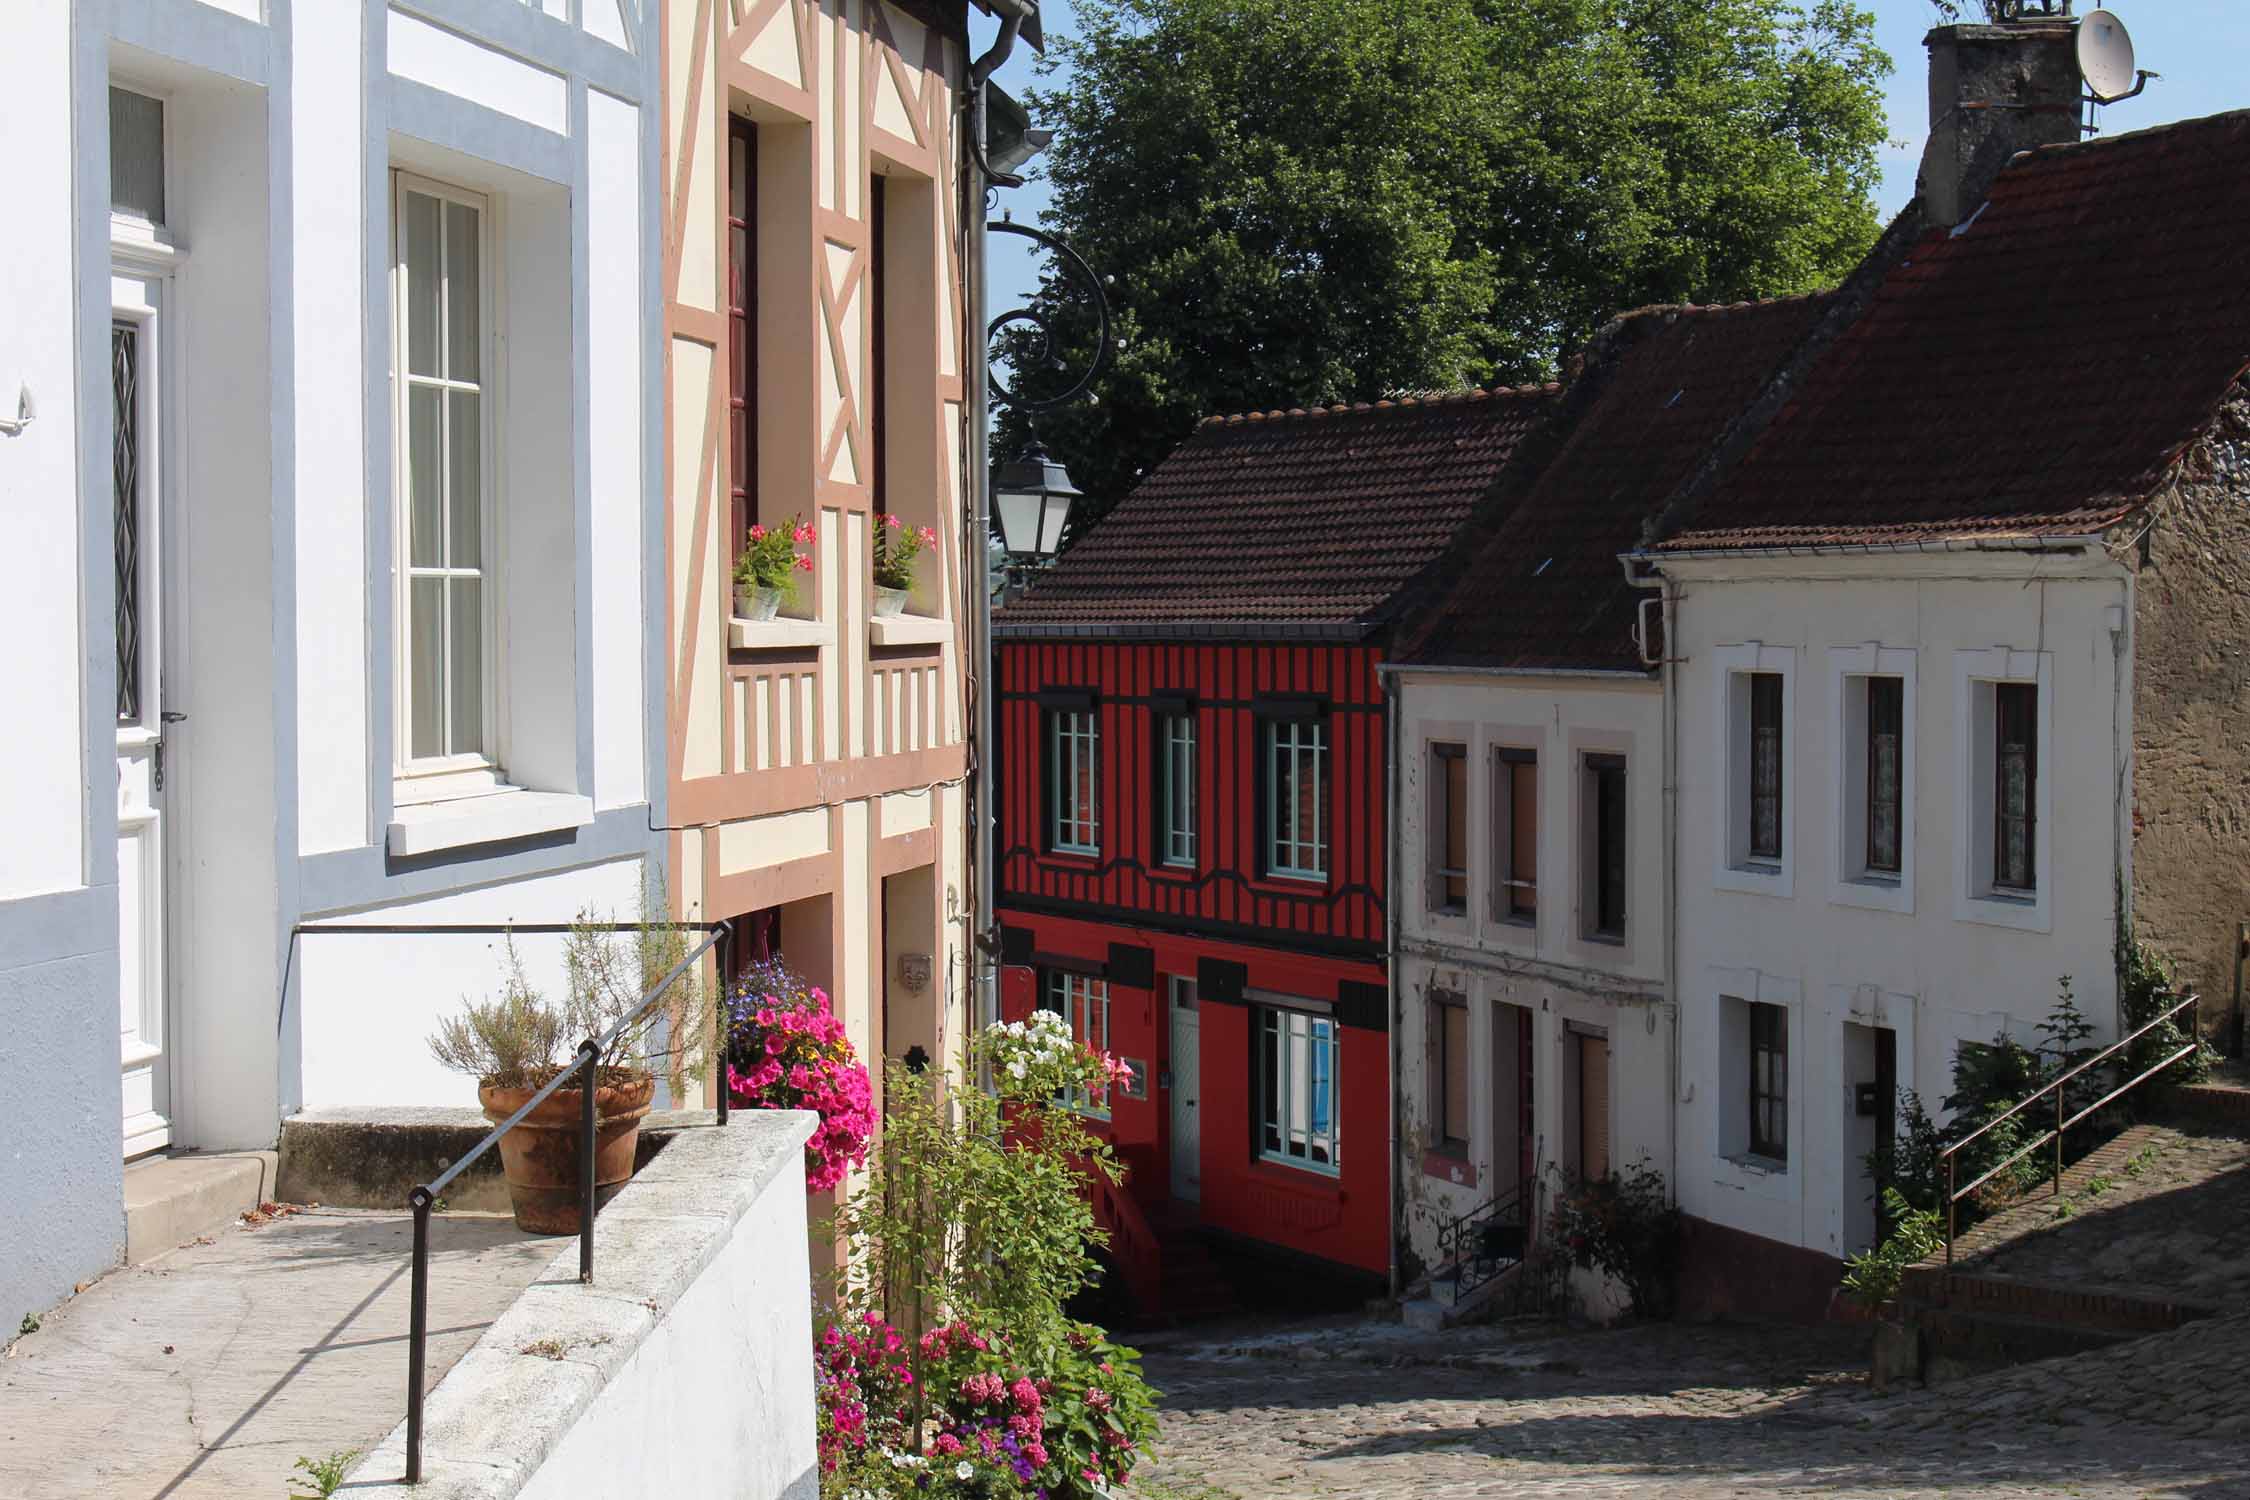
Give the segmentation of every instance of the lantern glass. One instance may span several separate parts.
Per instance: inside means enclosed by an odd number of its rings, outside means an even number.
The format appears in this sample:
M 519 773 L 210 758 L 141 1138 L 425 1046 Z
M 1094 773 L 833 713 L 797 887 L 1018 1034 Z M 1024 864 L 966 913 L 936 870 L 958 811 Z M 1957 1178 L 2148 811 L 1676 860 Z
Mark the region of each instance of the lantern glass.
M 1042 530 L 1041 519 L 1044 496 L 1038 491 L 1004 490 L 995 492 L 995 505 L 1006 550 L 1014 556 L 1027 556 L 1037 552 Z

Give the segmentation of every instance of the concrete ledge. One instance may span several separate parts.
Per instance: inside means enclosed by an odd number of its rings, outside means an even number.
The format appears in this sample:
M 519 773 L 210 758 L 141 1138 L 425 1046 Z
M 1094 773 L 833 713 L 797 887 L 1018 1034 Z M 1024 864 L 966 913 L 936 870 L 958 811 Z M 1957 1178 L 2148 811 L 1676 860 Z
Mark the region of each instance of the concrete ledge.
M 802 1146 L 818 1122 L 809 1112 L 738 1112 L 729 1126 L 675 1129 L 664 1149 L 600 1214 L 595 1229 L 596 1282 L 580 1285 L 574 1241 L 486 1332 L 427 1398 L 423 1484 L 404 1486 L 404 1421 L 355 1470 L 347 1487 L 357 1500 L 474 1500 L 715 1492 L 748 1500 L 810 1500 L 818 1493 Z
M 269 1151 L 204 1154 L 190 1153 L 154 1158 L 126 1167 L 123 1177 L 127 1264 L 135 1264 L 177 1248 L 229 1223 L 276 1194 L 276 1152 Z
M 391 1209 L 403 1207 L 412 1188 L 437 1176 L 476 1145 L 492 1126 L 476 1107 L 425 1107 L 335 1108 L 303 1112 L 282 1122 L 277 1195 L 289 1202 L 317 1202 L 328 1206 Z M 512 1212 L 497 1152 L 487 1152 L 447 1189 L 446 1207 L 457 1212 Z M 644 1167 L 677 1131 L 711 1124 L 712 1111 L 653 1111 L 643 1126 L 639 1159 Z

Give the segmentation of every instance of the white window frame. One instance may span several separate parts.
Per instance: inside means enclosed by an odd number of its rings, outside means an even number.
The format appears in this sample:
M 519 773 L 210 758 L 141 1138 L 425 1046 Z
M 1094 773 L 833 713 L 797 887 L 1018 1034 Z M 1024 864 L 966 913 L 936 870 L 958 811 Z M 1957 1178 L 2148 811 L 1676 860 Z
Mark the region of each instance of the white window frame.
M 476 795 L 504 787 L 500 674 L 505 657 L 500 641 L 502 559 L 499 520 L 501 496 L 499 422 L 504 400 L 501 354 L 497 205 L 492 196 L 395 168 L 392 172 L 391 360 L 393 496 L 394 745 L 395 803 L 422 802 Z M 474 573 L 480 584 L 482 752 L 420 757 L 413 755 L 412 580 L 433 571 L 411 565 L 412 473 L 409 439 L 409 390 L 416 384 L 477 391 L 479 399 L 479 478 L 482 485 L 478 568 L 434 570 L 449 575 Z M 474 209 L 479 216 L 479 378 L 475 383 L 408 374 L 407 363 L 409 303 L 405 205 L 409 191 Z M 440 346 L 447 344 L 441 303 Z M 450 706 L 450 690 L 440 696 Z
M 1425 908 L 1431 918 L 1465 924 L 1473 904 L 1474 793 L 1471 784 L 1471 745 L 1466 739 L 1433 738 L 1425 742 L 1424 840 L 1425 844 Z M 1445 865 L 1446 830 L 1455 813 L 1445 775 L 1447 761 L 1457 762 L 1461 769 L 1462 866 L 1456 868 Z M 1456 904 L 1445 900 L 1445 882 L 1456 877 L 1461 883 L 1461 898 Z
M 1708 973 L 1718 1024 L 1705 1032 L 1701 1044 L 1707 1077 L 1716 1081 L 1717 1094 L 1713 1104 L 1713 1183 L 1743 1192 L 1746 1196 L 1776 1203 L 1801 1203 L 1807 1173 L 1800 1169 L 1821 1149 L 1809 1133 L 1808 1119 L 1816 1089 L 1816 1061 L 1840 1045 L 1839 1020 L 1831 1014 L 1820 1017 L 1818 1035 L 1800 983 L 1757 971 L 1714 967 Z M 1786 1139 L 1793 1149 L 1786 1162 L 1749 1152 L 1750 1004 L 1773 1005 L 1785 1009 L 1792 1066 L 1786 1108 Z M 1909 1074 L 1901 1067 L 1902 1085 Z
M 1047 747 L 1051 770 L 1052 804 L 1049 815 L 1050 852 L 1094 857 L 1100 853 L 1100 821 L 1099 718 L 1095 707 L 1048 710 Z M 1078 773 L 1082 766 L 1086 770 L 1087 802 L 1082 807 L 1077 800 Z
M 1716 736 L 1714 770 L 1720 795 L 1713 799 L 1717 817 L 1713 882 L 1716 888 L 1788 898 L 1794 894 L 1794 827 L 1798 786 L 1795 648 L 1752 643 L 1717 648 L 1712 654 L 1716 676 Z M 1763 672 L 1782 677 L 1782 749 L 1781 838 L 1779 859 L 1752 857 L 1749 852 L 1750 780 L 1750 677 Z
M 1257 1075 L 1256 1155 L 1259 1160 L 1329 1177 L 1340 1176 L 1341 1028 L 1332 1012 L 1257 1003 L 1253 1009 L 1255 1063 Z M 1310 1081 L 1306 1081 L 1303 1099 L 1299 1098 L 1296 1054 L 1300 1049 L 1307 1065 L 1318 1048 L 1327 1053 L 1328 1115 L 1326 1132 L 1316 1132 L 1311 1124 Z M 1269 1030 L 1277 1033 L 1280 1043 L 1274 1050 L 1276 1078 L 1268 1073 L 1266 1040 Z M 1270 1108 L 1279 1145 L 1269 1147 L 1265 1136 Z M 1290 1154 L 1289 1146 L 1300 1139 L 1306 1149 L 1303 1155 Z M 1325 1163 L 1312 1158 L 1315 1149 L 1326 1149 Z M 1301 1108 L 1306 1117 L 1301 1123 L 1295 1117 Z
M 1830 648 L 1828 655 L 1832 726 L 1830 762 L 1836 857 L 1831 875 L 1831 900 L 1837 904 L 1910 914 L 1915 910 L 1915 862 L 1917 850 L 1917 731 L 1916 650 L 1868 644 Z M 1866 868 L 1866 764 L 1867 681 L 1875 677 L 1897 678 L 1901 681 L 1900 868 L 1895 875 Z
M 1107 981 L 1052 968 L 1043 974 L 1039 1008 L 1064 1017 L 1075 1040 L 1100 1052 L 1109 1052 L 1110 1002 Z M 1108 1120 L 1112 1111 L 1095 1096 L 1071 1087 L 1061 1097 L 1067 1107 L 1095 1119 Z M 1100 1024 L 1095 1035 L 1096 1019 Z
M 2061 750 L 2053 730 L 2052 653 L 1998 647 L 1954 652 L 1957 792 L 1954 826 L 1955 917 L 1959 920 L 2037 932 L 2052 931 L 2054 764 Z M 1994 772 L 1992 739 L 1995 728 L 1994 686 L 2003 683 L 2035 685 L 2037 749 L 2033 869 L 2036 889 L 2027 894 L 1997 889 L 1992 882 Z
M 1329 875 L 1327 745 L 1324 720 L 1313 718 L 1270 718 L 1264 723 L 1266 832 L 1265 874 L 1275 878 L 1325 883 Z M 1294 791 L 1308 763 L 1315 787 L 1309 831 L 1300 824 L 1301 799 L 1293 795 L 1283 798 L 1281 773 L 1285 755 L 1291 762 L 1290 788 Z
M 1197 865 L 1196 789 L 1196 719 L 1191 708 L 1160 714 L 1158 731 L 1159 795 L 1158 862 L 1166 867 L 1192 869 Z

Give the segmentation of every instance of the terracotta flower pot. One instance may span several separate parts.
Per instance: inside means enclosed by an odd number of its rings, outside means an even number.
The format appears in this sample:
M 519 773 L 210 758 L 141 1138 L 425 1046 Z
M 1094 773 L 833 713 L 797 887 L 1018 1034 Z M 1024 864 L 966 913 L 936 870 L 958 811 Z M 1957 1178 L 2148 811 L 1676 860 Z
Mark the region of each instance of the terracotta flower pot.
M 565 1085 L 501 1138 L 499 1147 L 517 1225 L 525 1231 L 542 1234 L 577 1234 L 581 1226 L 581 1171 L 582 1089 Z M 596 1093 L 596 1206 L 611 1199 L 634 1173 L 639 1129 L 652 1104 L 654 1075 L 605 1069 Z M 521 1108 L 537 1089 L 480 1085 L 479 1099 L 487 1118 L 496 1125 Z

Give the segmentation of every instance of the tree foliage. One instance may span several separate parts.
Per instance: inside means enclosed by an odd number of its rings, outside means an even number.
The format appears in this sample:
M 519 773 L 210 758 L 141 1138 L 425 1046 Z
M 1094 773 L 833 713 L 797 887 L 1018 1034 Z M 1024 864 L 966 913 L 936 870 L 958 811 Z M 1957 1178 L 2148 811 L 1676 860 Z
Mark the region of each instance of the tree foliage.
M 1735 300 L 1809 290 L 1833 282 L 1862 255 L 1879 228 L 1871 198 L 1885 128 L 1878 85 L 1891 64 L 1874 45 L 1871 14 L 1848 0 L 1245 0 L 1077 0 L 1081 35 L 1061 48 L 1068 76 L 1031 96 L 1035 114 L 1060 129 L 1046 171 L 1054 190 L 1047 221 L 1105 274 L 1120 342 L 1097 399 L 1039 419 L 1040 434 L 1101 509 L 1207 414 L 1547 376 L 1565 351 L 1616 312 L 1650 302 Z M 1040 291 L 1062 334 L 1060 353 L 1084 355 L 1089 323 L 1062 286 Z M 1002 452 L 1024 436 L 1020 414 L 1002 413 Z

